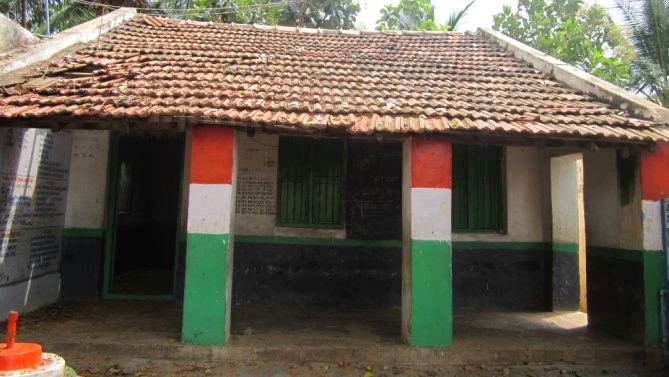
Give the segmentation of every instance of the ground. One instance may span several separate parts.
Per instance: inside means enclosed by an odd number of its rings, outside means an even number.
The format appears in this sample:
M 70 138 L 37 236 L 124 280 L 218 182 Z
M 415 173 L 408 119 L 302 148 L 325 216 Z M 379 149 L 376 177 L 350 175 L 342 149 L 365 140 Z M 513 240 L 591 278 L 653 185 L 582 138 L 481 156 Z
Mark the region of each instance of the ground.
M 170 363 L 155 363 L 116 365 L 101 367 L 88 367 L 78 370 L 80 375 L 93 377 L 122 376 L 147 377 L 152 376 L 175 376 L 194 377 L 198 376 L 263 377 L 291 377 L 295 376 L 314 377 L 438 377 L 516 377 L 623 377 L 666 376 L 666 370 L 637 367 L 620 367 L 588 365 L 555 364 L 545 365 L 456 366 L 448 368 L 438 367 L 420 367 L 381 365 L 350 365 L 343 362 L 338 364 L 318 363 L 278 363 L 213 365 Z
M 418 349 L 405 346 L 399 337 L 399 310 L 349 310 L 330 308 L 310 308 L 272 309 L 234 308 L 232 314 L 232 336 L 228 346 L 193 346 L 180 343 L 180 306 L 176 303 L 102 301 L 55 305 L 24 316 L 20 319 L 19 341 L 40 342 L 46 351 L 60 354 L 82 376 L 324 376 L 396 377 L 415 376 L 490 376 L 557 377 L 584 376 L 599 377 L 666 376 L 660 351 L 626 342 L 587 328 L 587 317 L 581 313 L 536 313 L 488 312 L 459 310 L 455 313 L 453 346 L 448 349 Z

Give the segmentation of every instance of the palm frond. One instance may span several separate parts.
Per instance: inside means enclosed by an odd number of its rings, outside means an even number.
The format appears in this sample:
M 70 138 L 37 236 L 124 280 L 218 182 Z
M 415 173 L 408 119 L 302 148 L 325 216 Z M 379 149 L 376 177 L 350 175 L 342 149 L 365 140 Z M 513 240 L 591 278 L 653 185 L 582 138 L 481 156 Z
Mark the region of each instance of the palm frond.
M 616 0 L 617 6 L 621 12 L 626 25 L 630 33 L 630 40 L 636 51 L 636 56 L 632 64 L 633 77 L 634 82 L 642 84 L 644 94 L 661 104 L 669 107 L 669 0 Z
M 83 4 L 69 0 L 65 0 L 54 5 L 50 16 L 51 29 L 55 32 L 62 31 L 92 19 L 96 17 L 96 11 L 92 6 Z
M 470 7 L 474 4 L 476 0 L 472 0 L 472 1 L 468 3 L 465 7 L 450 14 L 448 18 L 447 23 L 449 30 L 455 30 L 462 20 L 466 15 Z

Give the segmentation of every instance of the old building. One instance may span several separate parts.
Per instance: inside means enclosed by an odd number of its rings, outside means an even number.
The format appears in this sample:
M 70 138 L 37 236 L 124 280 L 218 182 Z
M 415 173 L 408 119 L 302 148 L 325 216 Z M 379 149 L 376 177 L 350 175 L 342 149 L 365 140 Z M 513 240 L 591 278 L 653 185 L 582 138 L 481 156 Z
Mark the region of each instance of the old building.
M 33 309 L 58 300 L 104 298 L 183 300 L 182 341 L 199 344 L 224 344 L 229 334 L 231 313 L 236 305 L 268 308 L 320 306 L 381 309 L 401 306 L 403 339 L 412 346 L 447 347 L 452 341 L 453 312 L 465 308 L 497 311 L 583 310 L 589 314 L 589 326 L 651 346 L 660 340 L 661 241 L 660 200 L 669 191 L 669 110 L 638 98 L 488 29 L 472 33 L 436 32 L 377 33 L 185 22 L 133 14 L 133 9 L 122 9 L 42 43 L 22 56 L 26 64 L 0 62 L 0 126 L 4 229 L 0 259 L 0 309 Z

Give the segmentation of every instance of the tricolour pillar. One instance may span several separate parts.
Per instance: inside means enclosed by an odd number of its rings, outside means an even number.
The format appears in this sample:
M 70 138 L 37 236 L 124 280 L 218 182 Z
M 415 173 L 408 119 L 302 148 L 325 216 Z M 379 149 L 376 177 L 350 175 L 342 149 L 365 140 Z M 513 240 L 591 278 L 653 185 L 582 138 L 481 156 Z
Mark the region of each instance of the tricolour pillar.
M 218 127 L 214 128 L 195 128 L 191 134 L 188 203 L 187 246 L 182 333 L 182 341 L 186 343 L 203 344 L 224 344 L 229 336 L 230 320 L 233 244 L 231 228 L 234 210 L 234 199 L 233 180 L 235 169 L 235 134 L 233 129 Z
M 421 347 L 448 347 L 452 341 L 452 291 L 451 246 L 451 145 L 449 141 L 442 139 L 425 140 L 416 136 L 406 139 L 404 146 L 403 169 L 403 260 L 402 305 L 402 335 L 405 341 L 412 346 Z
M 644 317 L 645 343 L 649 345 L 658 345 L 660 340 L 660 301 L 659 294 L 662 283 L 661 252 L 662 246 L 662 228 L 660 198 L 669 198 L 669 143 L 661 143 L 656 146 L 655 153 L 643 151 L 641 155 L 642 228 L 643 232 L 644 309 Z

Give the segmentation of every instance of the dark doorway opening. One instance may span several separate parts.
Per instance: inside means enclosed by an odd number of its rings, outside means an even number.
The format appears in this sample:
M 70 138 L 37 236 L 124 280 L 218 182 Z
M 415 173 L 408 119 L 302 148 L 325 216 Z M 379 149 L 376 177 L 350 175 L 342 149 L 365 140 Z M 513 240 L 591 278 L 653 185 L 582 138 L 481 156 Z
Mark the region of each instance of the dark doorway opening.
M 112 175 L 108 219 L 107 252 L 105 283 L 105 295 L 112 297 L 173 297 L 175 288 L 175 274 L 181 179 L 182 175 L 184 140 L 182 133 L 156 137 L 130 134 L 118 136 L 115 141 L 112 159 Z

